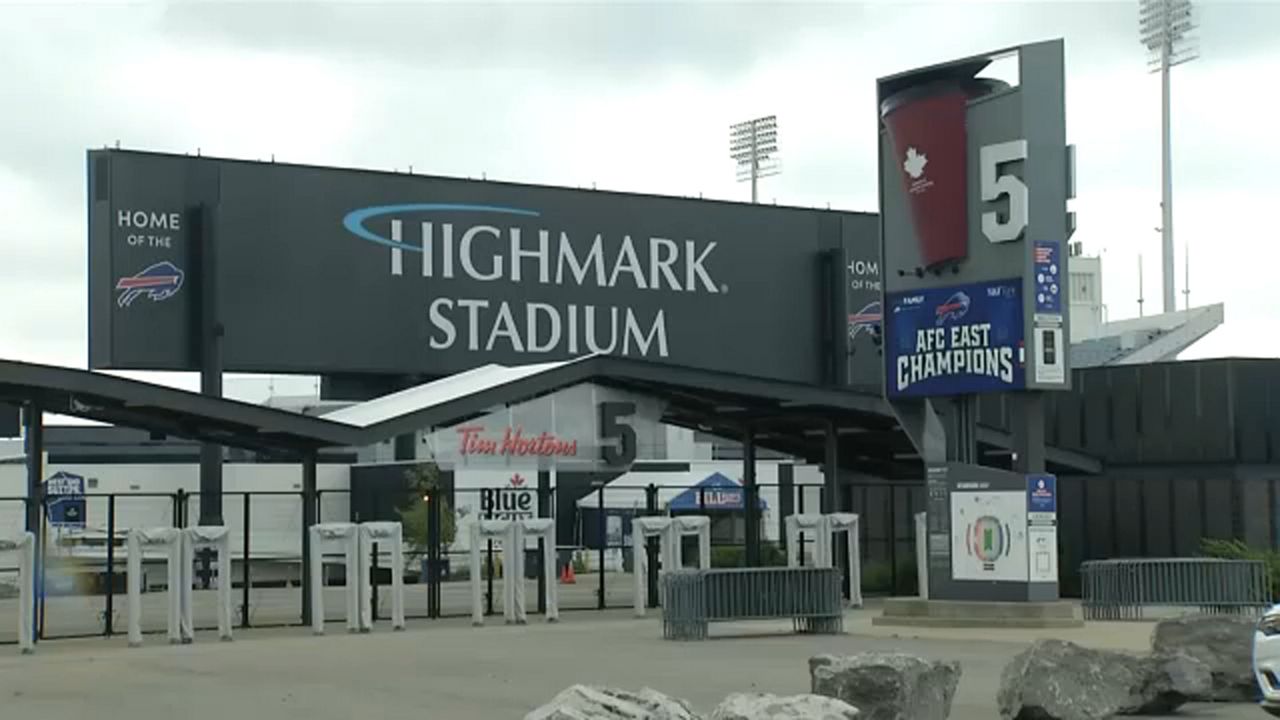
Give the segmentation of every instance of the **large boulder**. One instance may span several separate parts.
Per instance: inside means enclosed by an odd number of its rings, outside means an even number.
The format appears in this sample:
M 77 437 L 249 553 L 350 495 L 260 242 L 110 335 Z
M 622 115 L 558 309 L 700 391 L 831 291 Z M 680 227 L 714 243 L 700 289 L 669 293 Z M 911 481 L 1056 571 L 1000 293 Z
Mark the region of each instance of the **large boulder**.
M 1192 698 L 1198 700 L 1254 702 L 1260 695 L 1252 669 L 1252 644 L 1256 621 L 1249 618 L 1235 615 L 1192 615 L 1164 620 L 1157 623 L 1152 636 L 1152 649 L 1158 653 L 1184 653 L 1205 663 L 1212 673 L 1213 687 L 1209 693 Z
M 1188 701 L 1193 694 L 1203 692 L 1211 683 L 1208 666 L 1189 656 L 1158 654 L 1144 657 L 1117 652 L 1091 649 L 1059 640 L 1040 640 L 1014 658 L 1004 669 L 997 694 L 998 709 L 1003 720 L 1094 720 L 1121 715 L 1169 713 Z
M 853 720 L 861 717 L 858 709 L 838 699 L 810 694 L 790 696 L 780 696 L 768 694 L 732 694 L 711 713 L 709 720 Z
M 948 716 L 961 673 L 959 663 L 952 661 L 934 661 L 903 653 L 868 652 L 849 656 L 820 655 L 810 659 L 811 691 L 816 694 L 839 699 L 858 709 L 862 720 L 945 720 Z
M 1140 669 L 1144 682 L 1141 692 L 1145 704 L 1140 708 L 1142 713 L 1168 714 L 1189 701 L 1202 697 L 1211 692 L 1213 683 L 1211 670 L 1208 665 L 1197 659 L 1182 653 L 1157 653 L 1140 659 Z
M 699 720 L 699 716 L 684 702 L 648 688 L 635 692 L 606 687 L 574 685 L 559 693 L 548 703 L 527 714 L 524 720 Z

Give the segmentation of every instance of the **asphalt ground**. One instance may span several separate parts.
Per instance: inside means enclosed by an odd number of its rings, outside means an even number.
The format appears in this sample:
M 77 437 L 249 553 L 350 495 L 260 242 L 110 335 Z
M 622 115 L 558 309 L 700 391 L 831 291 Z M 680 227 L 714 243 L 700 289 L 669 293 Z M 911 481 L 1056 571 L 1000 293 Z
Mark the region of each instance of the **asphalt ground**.
M 1151 623 L 1094 623 L 1072 630 L 908 630 L 871 626 L 874 608 L 849 612 L 844 636 L 798 636 L 789 633 L 789 624 L 769 622 L 714 625 L 711 639 L 700 642 L 664 642 L 656 612 L 637 620 L 626 611 L 566 613 L 559 624 L 547 624 L 533 615 L 528 626 L 505 626 L 495 617 L 483 628 L 472 628 L 466 620 L 411 621 L 406 632 L 391 632 L 383 621 L 372 634 L 350 635 L 334 624 L 324 637 L 313 637 L 303 628 L 261 629 L 237 633 L 235 642 L 221 643 L 210 633 L 199 633 L 194 645 L 169 646 L 161 636 L 149 635 L 144 648 L 128 649 L 122 637 L 42 642 L 34 656 L 19 656 L 15 647 L 0 647 L 0 704 L 6 718 L 133 720 L 224 720 L 233 713 L 252 718 L 299 719 L 370 717 L 516 719 L 573 683 L 596 683 L 632 688 L 649 686 L 689 701 L 706 712 L 731 692 L 752 691 L 791 694 L 808 690 L 807 659 L 814 654 L 895 650 L 960 661 L 963 673 L 951 716 L 955 720 L 988 720 L 997 717 L 995 697 L 1002 668 L 1018 652 L 1039 637 L 1057 637 L 1093 647 L 1138 651 L 1148 649 Z M 1253 705 L 1187 705 L 1177 717 L 1225 719 L 1266 717 Z

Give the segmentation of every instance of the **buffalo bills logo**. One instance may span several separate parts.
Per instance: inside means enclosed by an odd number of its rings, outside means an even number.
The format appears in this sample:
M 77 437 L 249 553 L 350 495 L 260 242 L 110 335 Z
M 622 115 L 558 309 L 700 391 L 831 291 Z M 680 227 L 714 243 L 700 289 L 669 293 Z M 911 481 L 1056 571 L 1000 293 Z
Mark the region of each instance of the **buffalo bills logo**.
M 859 311 L 848 315 L 848 336 L 850 341 L 856 339 L 861 333 L 866 332 L 874 336 L 878 334 L 882 316 L 881 302 L 876 301 L 866 305 Z
M 145 296 L 155 302 L 161 302 L 174 296 L 182 287 L 185 273 L 169 261 L 162 261 L 151 265 L 134 275 L 120 278 L 115 285 L 120 294 L 117 301 L 120 308 L 129 307 L 137 298 Z
M 949 320 L 959 320 L 967 314 L 970 306 L 970 297 L 962 291 L 958 291 L 953 294 L 942 304 L 936 308 L 936 325 L 941 326 Z

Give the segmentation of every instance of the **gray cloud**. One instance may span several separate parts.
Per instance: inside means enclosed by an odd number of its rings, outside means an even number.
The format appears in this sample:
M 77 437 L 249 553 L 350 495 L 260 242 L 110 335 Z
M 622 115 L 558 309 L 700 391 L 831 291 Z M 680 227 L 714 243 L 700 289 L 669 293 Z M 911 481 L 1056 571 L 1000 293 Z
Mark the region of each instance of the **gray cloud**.
M 346 54 L 440 68 L 537 68 L 589 75 L 651 73 L 669 67 L 691 66 L 716 75 L 744 71 L 766 58 L 772 50 L 814 29 L 857 26 L 863 9 L 849 4 L 669 3 L 479 3 L 362 5 L 295 3 L 184 3 L 170 6 L 162 18 L 164 31 L 259 49 L 298 50 L 329 55 Z
M 781 119 L 784 175 L 765 181 L 761 197 L 791 204 L 873 210 L 875 192 L 874 79 L 877 75 L 1020 42 L 1064 36 L 1067 46 L 1070 140 L 1080 145 L 1081 240 L 1109 250 L 1108 292 L 1120 317 L 1136 295 L 1128 268 L 1141 248 L 1154 268 L 1152 223 L 1158 219 L 1158 115 L 1154 78 L 1144 76 L 1135 2 L 1005 3 L 738 4 L 700 3 L 501 4 L 173 3 L 164 6 L 58 7 L 0 5 L 0 136 L 0 179 L 17 178 L 31 196 L 20 209 L 38 230 L 0 239 L 0 279 L 44 277 L 46 289 L 0 282 L 0 301 L 31 310 L 0 326 L 0 342 L 29 356 L 68 353 L 65 363 L 83 361 L 85 149 L 120 139 L 126 147 L 225 154 L 389 169 L 414 164 L 417 171 L 566 185 L 743 199 L 747 189 L 734 185 L 724 146 L 724 126 L 748 113 L 777 111 Z M 1270 140 L 1270 77 L 1280 66 L 1272 34 L 1280 4 L 1203 2 L 1200 61 L 1175 71 L 1175 139 L 1180 236 L 1215 251 L 1197 262 L 1196 301 L 1226 299 L 1242 308 L 1260 306 L 1249 293 L 1266 285 L 1247 260 L 1272 241 L 1247 231 L 1269 209 L 1263 201 L 1280 153 Z M 287 113 L 292 105 L 304 106 L 312 121 L 284 127 L 254 113 Z M 1263 347 L 1255 332 L 1222 335 L 1247 347 Z M 1215 284 L 1216 262 L 1228 273 L 1254 274 Z M 59 307 L 42 309 L 29 301 L 39 291 Z M 167 73 L 166 61 L 202 59 Z M 281 71 L 280 60 L 300 62 Z

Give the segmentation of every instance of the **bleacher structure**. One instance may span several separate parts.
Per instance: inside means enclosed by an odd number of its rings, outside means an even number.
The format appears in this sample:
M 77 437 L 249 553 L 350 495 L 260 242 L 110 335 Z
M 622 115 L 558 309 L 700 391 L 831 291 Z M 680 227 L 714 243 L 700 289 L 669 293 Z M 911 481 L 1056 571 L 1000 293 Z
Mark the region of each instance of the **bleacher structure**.
M 1115 365 L 1133 365 L 1176 360 L 1180 354 L 1223 323 L 1225 316 L 1224 304 L 1220 303 L 1128 319 L 1110 321 L 1102 295 L 1102 258 L 1084 256 L 1080 243 L 1072 243 L 1070 248 L 1069 283 L 1068 288 L 1070 304 L 1070 366 L 1077 369 Z

